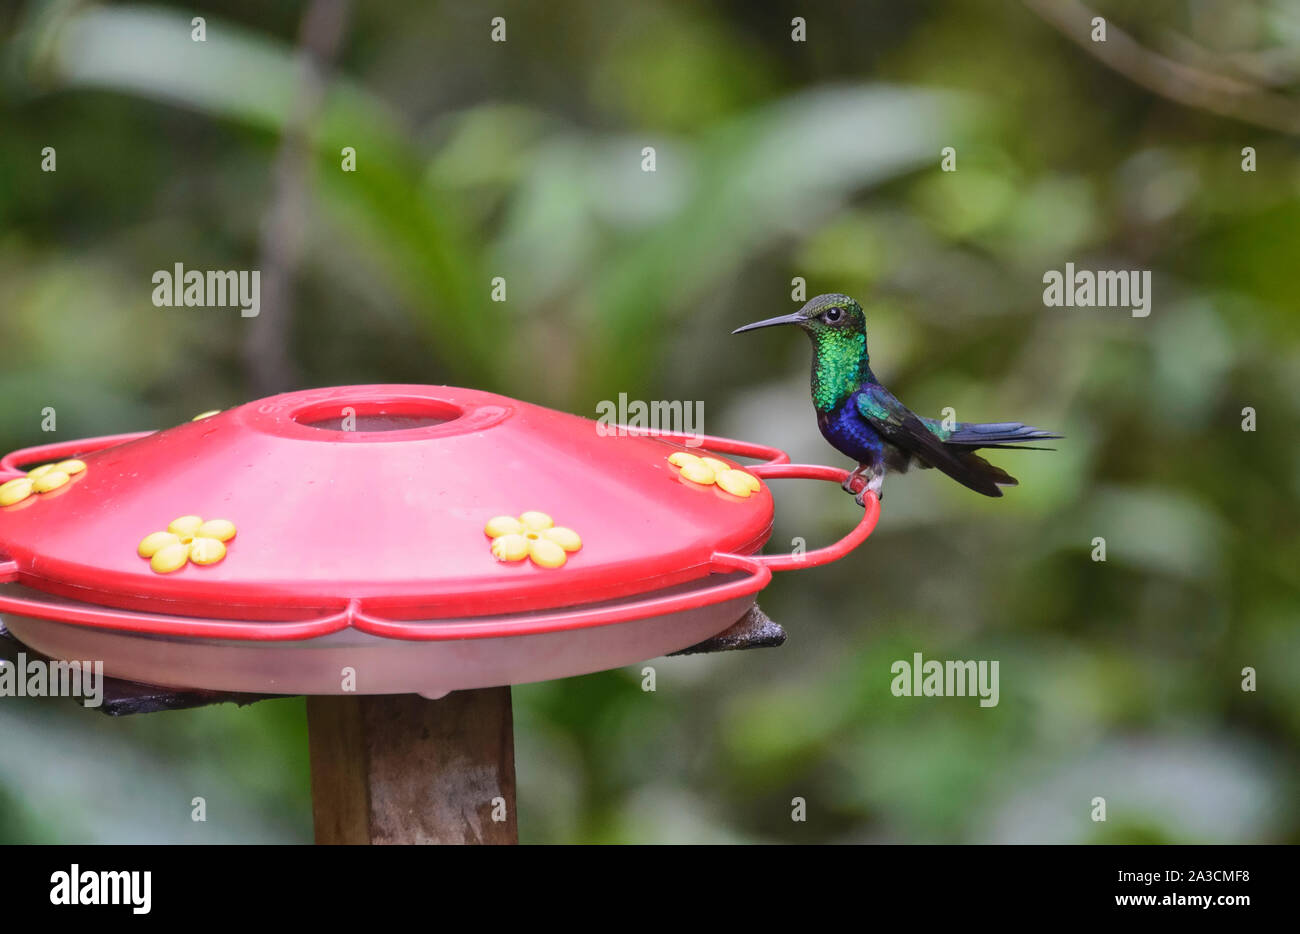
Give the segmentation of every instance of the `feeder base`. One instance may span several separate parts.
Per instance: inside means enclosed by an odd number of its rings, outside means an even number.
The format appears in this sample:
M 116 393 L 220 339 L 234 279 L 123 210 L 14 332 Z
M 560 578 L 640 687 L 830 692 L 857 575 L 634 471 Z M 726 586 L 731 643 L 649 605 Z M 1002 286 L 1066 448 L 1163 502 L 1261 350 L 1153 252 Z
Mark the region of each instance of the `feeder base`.
M 171 687 L 128 680 L 110 676 L 105 678 L 102 705 L 95 709 L 112 717 L 201 707 L 221 703 L 233 703 L 243 706 L 262 700 L 296 695 L 206 690 Z M 758 606 L 753 606 L 734 625 L 720 633 L 672 654 L 683 655 L 779 646 L 785 642 L 786 634 L 782 627 L 767 617 Z M 0 660 L 15 661 L 19 652 L 25 652 L 28 657 L 40 657 L 38 652 L 20 641 L 0 623 Z M 73 698 L 79 706 L 81 699 Z

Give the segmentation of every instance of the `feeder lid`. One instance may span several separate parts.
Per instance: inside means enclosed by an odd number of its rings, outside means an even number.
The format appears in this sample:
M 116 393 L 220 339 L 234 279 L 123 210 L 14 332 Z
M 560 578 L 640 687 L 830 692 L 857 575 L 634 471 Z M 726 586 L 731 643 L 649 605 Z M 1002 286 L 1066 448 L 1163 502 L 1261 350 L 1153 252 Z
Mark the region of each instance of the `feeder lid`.
M 256 620 L 295 618 L 354 602 L 400 619 L 494 615 L 604 601 L 660 589 L 708 575 L 714 553 L 756 553 L 769 536 L 774 505 L 765 483 L 745 497 L 687 479 L 668 461 L 673 452 L 714 453 L 663 439 L 617 432 L 611 426 L 482 391 L 417 385 L 371 385 L 282 394 L 80 456 L 86 467 L 61 486 L 0 509 L 0 554 L 15 562 L 23 585 L 102 606 L 182 615 Z M 142 540 L 185 515 L 234 524 L 224 557 L 206 566 L 192 561 L 163 574 L 136 551 Z M 524 513 L 542 513 L 581 540 L 557 568 L 525 558 L 498 561 L 485 528 L 494 517 L 525 517 L 525 539 L 542 520 Z M 578 543 L 553 533 L 569 549 Z

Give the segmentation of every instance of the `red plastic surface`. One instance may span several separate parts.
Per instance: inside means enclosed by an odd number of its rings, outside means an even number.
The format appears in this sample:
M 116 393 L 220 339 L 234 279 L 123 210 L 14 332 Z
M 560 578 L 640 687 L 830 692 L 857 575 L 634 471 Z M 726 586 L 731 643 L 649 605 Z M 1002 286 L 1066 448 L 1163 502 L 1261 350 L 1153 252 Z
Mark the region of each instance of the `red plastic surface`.
M 430 624 L 387 619 L 362 610 L 355 599 L 344 609 L 309 620 L 273 623 L 202 619 L 132 612 L 90 605 L 73 605 L 0 592 L 0 610 L 31 617 L 85 625 L 91 627 L 179 637 L 258 641 L 294 641 L 326 635 L 351 626 L 373 635 L 411 641 L 433 641 L 498 637 L 554 632 L 620 623 L 704 606 L 757 593 L 770 581 L 772 571 L 817 566 L 841 558 L 868 537 L 879 519 L 879 502 L 872 496 L 858 525 L 844 538 L 830 546 L 810 552 L 791 555 L 714 555 L 712 570 L 721 574 L 740 570 L 748 575 L 685 593 L 649 596 L 608 606 L 572 609 L 505 619 L 497 618 Z M 830 467 L 782 464 L 756 468 L 774 477 L 823 479 L 841 483 L 848 472 Z M 0 584 L 18 580 L 16 561 L 0 562 Z
M 17 450 L 0 457 L 0 484 L 24 474 L 23 468 L 65 459 L 100 450 L 104 448 L 145 437 L 155 432 L 147 431 L 60 442 Z
M 457 617 L 514 613 L 618 598 L 656 590 L 710 574 L 714 553 L 758 551 L 770 531 L 773 503 L 766 487 L 745 500 L 682 480 L 666 458 L 682 446 L 659 438 L 601 434 L 596 422 L 491 394 L 447 387 L 364 385 L 281 395 L 85 454 L 86 443 L 67 442 L 4 459 L 8 469 L 81 453 L 89 468 L 66 487 L 0 510 L 0 553 L 17 563 L 21 583 L 75 600 L 140 611 L 228 619 L 310 618 L 360 599 L 367 609 L 395 618 Z M 483 528 L 489 517 L 541 510 L 580 534 L 584 547 L 559 570 L 493 560 Z M 160 576 L 134 550 L 143 537 L 185 514 L 233 520 L 239 530 L 222 562 Z M 361 419 L 375 415 L 444 418 L 439 424 L 389 431 L 338 431 L 312 427 L 304 422 L 347 415 L 351 409 Z
M 90 467 L 66 487 L 0 510 L 0 579 L 80 602 L 68 603 L 0 590 L 0 611 L 96 627 L 172 636 L 278 641 L 310 638 L 351 627 L 380 636 L 412 640 L 486 638 L 606 625 L 689 609 L 757 593 L 776 571 L 816 566 L 840 558 L 871 534 L 880 512 L 873 497 L 853 531 L 835 545 L 796 555 L 754 555 L 770 533 L 773 500 L 766 486 L 745 500 L 682 480 L 666 458 L 683 447 L 670 438 L 600 433 L 592 421 L 474 390 L 418 386 L 362 386 L 293 393 L 257 402 L 166 431 L 67 442 L 19 451 L 0 459 L 0 482 L 35 464 L 79 455 Z M 185 513 L 233 520 L 239 531 L 222 563 L 159 576 L 134 551 L 139 539 Z M 582 535 L 583 547 L 559 570 L 494 561 L 482 528 L 488 517 L 541 510 Z M 768 460 L 745 469 L 764 479 L 807 478 L 841 482 L 846 470 L 794 464 L 778 449 L 729 439 L 705 438 L 703 451 Z M 375 417 L 397 423 L 418 417 L 435 423 L 382 431 L 344 431 L 311 427 L 353 414 L 364 428 Z M 728 575 L 715 584 L 666 595 L 662 590 L 713 573 Z M 436 627 L 413 621 L 445 618 Z

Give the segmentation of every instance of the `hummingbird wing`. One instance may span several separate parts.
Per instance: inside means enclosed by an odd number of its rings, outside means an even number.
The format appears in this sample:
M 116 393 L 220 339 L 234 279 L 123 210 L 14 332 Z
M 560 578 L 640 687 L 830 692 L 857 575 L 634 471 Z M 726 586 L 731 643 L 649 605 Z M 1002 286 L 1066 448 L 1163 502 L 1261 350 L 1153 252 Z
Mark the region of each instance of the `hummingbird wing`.
M 1012 485 L 1016 480 L 967 449 L 951 448 L 918 417 L 882 386 L 873 383 L 865 385 L 855 394 L 854 401 L 858 412 L 886 441 L 910 455 L 923 464 L 936 468 L 958 482 L 977 492 L 994 498 L 1003 495 L 997 484 Z

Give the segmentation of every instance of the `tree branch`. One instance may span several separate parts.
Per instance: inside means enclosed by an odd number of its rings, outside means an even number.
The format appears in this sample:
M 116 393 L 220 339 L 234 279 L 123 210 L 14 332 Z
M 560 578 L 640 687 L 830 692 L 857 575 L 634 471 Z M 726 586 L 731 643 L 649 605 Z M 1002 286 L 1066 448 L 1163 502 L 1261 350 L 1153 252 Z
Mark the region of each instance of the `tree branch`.
M 1177 103 L 1269 129 L 1295 135 L 1300 133 L 1300 105 L 1290 98 L 1268 92 L 1245 80 L 1187 65 L 1146 48 L 1107 20 L 1105 42 L 1093 42 L 1090 37 L 1095 12 L 1077 0 L 1024 0 L 1026 6 L 1113 70 L 1146 89 Z

